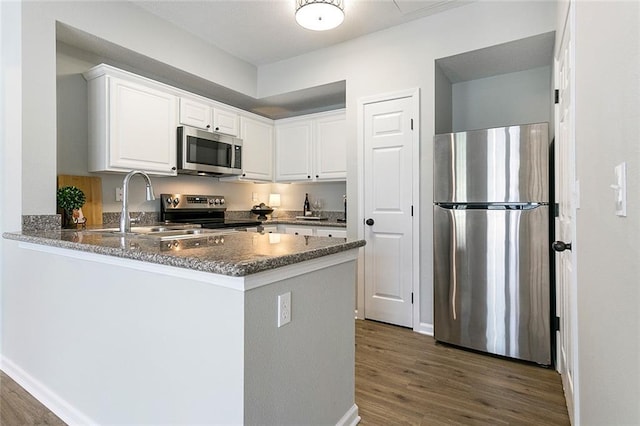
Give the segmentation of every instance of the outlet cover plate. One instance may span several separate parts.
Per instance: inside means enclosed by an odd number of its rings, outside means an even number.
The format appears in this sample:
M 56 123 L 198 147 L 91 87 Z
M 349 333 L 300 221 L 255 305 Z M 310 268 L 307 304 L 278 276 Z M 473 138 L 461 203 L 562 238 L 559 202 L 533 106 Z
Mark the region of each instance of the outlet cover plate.
M 277 326 L 281 327 L 287 324 L 291 321 L 291 292 L 287 292 L 278 296 L 278 317 Z

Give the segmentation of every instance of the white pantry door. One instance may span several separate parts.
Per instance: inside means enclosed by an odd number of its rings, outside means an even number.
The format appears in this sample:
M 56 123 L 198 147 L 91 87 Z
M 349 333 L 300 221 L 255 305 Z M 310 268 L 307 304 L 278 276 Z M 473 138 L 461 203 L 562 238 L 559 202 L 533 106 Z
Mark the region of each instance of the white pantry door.
M 414 222 L 412 214 L 414 181 L 413 162 L 418 150 L 414 143 L 412 120 L 416 117 L 413 95 L 364 104 L 364 166 L 364 235 L 367 243 L 364 249 L 365 255 L 365 318 L 381 321 L 407 327 L 413 327 L 413 308 L 412 304 L 413 282 L 413 252 Z
M 579 192 L 575 171 L 575 139 L 574 110 L 575 100 L 573 23 L 574 5 L 570 4 L 559 50 L 555 59 L 555 78 L 559 93 L 558 102 L 556 106 L 555 177 L 556 200 L 559 206 L 559 214 L 555 221 L 556 241 L 553 246 L 556 251 L 556 308 L 560 321 L 559 326 L 560 330 L 556 333 L 558 352 L 557 368 L 561 375 L 569 414 L 572 424 L 579 424 L 577 361 L 578 348 L 577 333 L 577 290 L 576 257 L 576 225 L 575 221 Z M 572 243 L 570 248 L 561 243 Z

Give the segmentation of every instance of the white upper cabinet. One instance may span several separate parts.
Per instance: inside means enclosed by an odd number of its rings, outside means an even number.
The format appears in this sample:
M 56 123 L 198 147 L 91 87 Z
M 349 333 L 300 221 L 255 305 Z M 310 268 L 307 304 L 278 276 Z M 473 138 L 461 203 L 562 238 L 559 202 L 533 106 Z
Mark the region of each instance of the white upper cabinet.
M 303 181 L 340 181 L 346 179 L 346 119 L 344 110 L 336 112 L 316 114 L 290 119 L 281 120 L 276 122 L 276 148 L 275 153 L 276 181 L 284 182 Z
M 213 131 L 219 132 L 235 136 L 239 136 L 239 115 L 235 112 L 222 108 L 218 107 L 214 107 L 213 112 Z
M 200 96 L 103 64 L 83 73 L 88 83 L 89 105 L 89 172 L 128 172 L 135 169 L 158 175 L 177 175 L 177 127 L 183 125 L 240 137 L 243 141 L 242 157 L 243 175 L 221 179 L 267 182 L 342 181 L 346 180 L 346 120 L 344 110 L 309 115 L 276 121 L 270 120 Z
M 179 111 L 180 123 L 181 124 L 206 130 L 211 130 L 212 126 L 213 108 L 208 104 L 184 97 L 180 97 L 180 107 Z
M 159 175 L 176 175 L 176 148 L 177 106 L 178 98 L 163 85 L 116 69 L 102 64 L 85 73 L 88 84 L 89 112 L 89 172 L 126 172 L 136 169 Z
M 243 140 L 242 159 L 242 163 L 243 171 L 242 178 L 248 180 L 273 181 L 273 125 L 260 121 L 246 117 L 240 117 L 240 123 L 241 129 L 240 136 Z
M 292 122 L 286 122 L 276 123 L 276 150 L 275 154 L 276 162 L 276 181 L 307 181 L 312 179 L 311 163 L 312 147 L 312 124 L 311 120 L 296 120 Z
M 346 180 L 346 118 L 344 112 L 320 117 L 315 120 L 315 178 L 318 180 Z
M 181 124 L 206 130 L 223 133 L 235 136 L 239 136 L 239 114 L 233 110 L 225 108 L 216 103 L 187 97 L 180 97 L 180 122 Z
M 272 120 L 260 117 L 254 118 L 240 116 L 240 137 L 243 141 L 242 154 L 242 167 L 243 173 L 239 176 L 219 178 L 224 181 L 270 182 L 273 181 L 273 148 L 274 128 Z

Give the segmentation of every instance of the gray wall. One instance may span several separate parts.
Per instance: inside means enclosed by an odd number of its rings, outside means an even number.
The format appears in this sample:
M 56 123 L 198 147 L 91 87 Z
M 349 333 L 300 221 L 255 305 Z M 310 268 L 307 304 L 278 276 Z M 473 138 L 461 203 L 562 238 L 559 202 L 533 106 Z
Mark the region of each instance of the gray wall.
M 435 67 L 434 101 L 435 103 L 435 134 L 449 133 L 453 131 L 453 101 L 452 84 L 436 62 Z
M 245 401 L 260 401 L 260 404 L 246 403 L 244 424 L 251 425 L 335 425 L 354 403 L 355 387 L 355 327 L 352 309 L 354 305 L 353 279 L 356 273 L 355 260 L 248 291 L 245 297 Z M 291 292 L 291 322 L 278 329 L 276 322 L 277 316 L 277 296 L 286 292 Z
M 453 132 L 521 124 L 544 122 L 551 122 L 550 116 L 551 94 L 551 67 L 547 66 L 524 71 L 504 74 L 492 77 L 457 83 L 452 85 L 453 111 Z
M 640 425 L 640 303 L 640 159 L 640 2 L 583 2 L 579 1 L 574 4 L 576 8 L 575 70 L 576 82 L 576 136 L 577 177 L 580 183 L 580 207 L 577 213 L 577 238 L 574 243 L 577 257 L 579 383 L 581 420 L 583 425 Z M 614 183 L 614 165 L 627 161 L 628 217 L 622 218 L 614 216 L 613 192 L 608 185 Z

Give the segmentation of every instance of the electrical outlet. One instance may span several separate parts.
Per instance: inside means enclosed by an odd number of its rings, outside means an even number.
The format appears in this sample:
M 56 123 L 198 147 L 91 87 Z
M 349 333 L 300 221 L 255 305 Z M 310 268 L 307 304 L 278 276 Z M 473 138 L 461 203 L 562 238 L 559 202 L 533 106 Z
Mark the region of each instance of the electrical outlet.
M 259 201 L 258 194 L 257 192 L 252 192 L 252 201 Z
M 286 293 L 278 296 L 278 327 L 281 327 L 287 324 L 291 321 L 291 291 Z
M 118 186 L 115 190 L 115 201 L 122 201 L 122 188 L 118 188 Z

